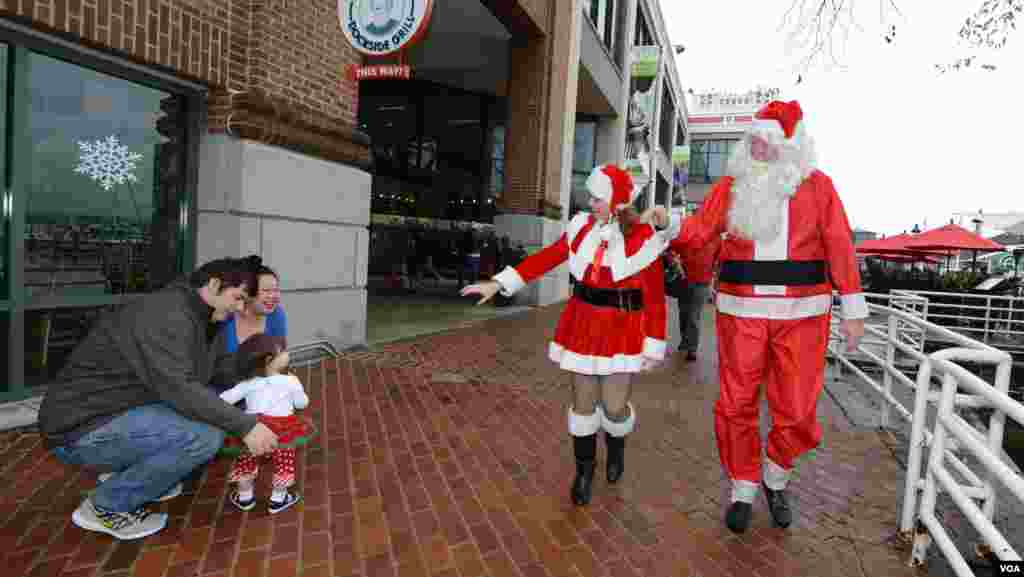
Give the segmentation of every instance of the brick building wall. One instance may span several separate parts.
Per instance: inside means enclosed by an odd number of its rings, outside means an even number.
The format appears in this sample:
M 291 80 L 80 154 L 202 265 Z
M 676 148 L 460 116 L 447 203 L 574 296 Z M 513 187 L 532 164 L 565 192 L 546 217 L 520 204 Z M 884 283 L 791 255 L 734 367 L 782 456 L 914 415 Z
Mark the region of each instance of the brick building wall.
M 370 161 L 365 137 L 356 131 L 358 84 L 344 76 L 346 66 L 361 62 L 361 56 L 347 43 L 337 21 L 337 0 L 0 0 L 0 15 L 64 37 L 209 86 L 209 132 L 225 132 L 337 161 L 365 166 Z

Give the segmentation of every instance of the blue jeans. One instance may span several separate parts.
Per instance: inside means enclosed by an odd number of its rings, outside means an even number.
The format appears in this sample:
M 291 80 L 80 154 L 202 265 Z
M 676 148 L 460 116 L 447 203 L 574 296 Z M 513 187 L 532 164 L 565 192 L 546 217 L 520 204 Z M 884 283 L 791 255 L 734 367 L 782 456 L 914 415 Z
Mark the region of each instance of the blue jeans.
M 83 466 L 114 472 L 112 476 L 98 487 L 92 498 L 94 504 L 102 508 L 118 512 L 130 512 L 158 498 L 198 467 L 213 458 L 223 443 L 224 433 L 220 429 L 186 418 L 165 404 L 151 404 L 129 410 L 103 426 L 90 432 L 73 444 L 53 449 L 54 455 L 67 464 Z

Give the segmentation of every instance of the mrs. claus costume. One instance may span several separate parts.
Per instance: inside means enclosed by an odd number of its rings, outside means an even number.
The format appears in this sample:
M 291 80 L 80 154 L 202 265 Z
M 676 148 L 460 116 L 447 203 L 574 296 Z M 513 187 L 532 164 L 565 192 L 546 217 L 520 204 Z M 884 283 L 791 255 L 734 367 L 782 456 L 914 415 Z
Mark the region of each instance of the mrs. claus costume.
M 722 465 L 732 482 L 732 499 L 725 523 L 735 532 L 743 532 L 750 523 L 751 505 L 763 483 L 775 524 L 786 527 L 793 517 L 784 491 L 796 458 L 818 445 L 823 434 L 816 418 L 816 404 L 822 388 L 827 343 L 829 339 L 833 288 L 841 295 L 841 314 L 844 319 L 863 319 L 868 315 L 847 217 L 831 179 L 816 168 L 813 143 L 804 128 L 803 113 L 798 103 L 773 101 L 757 112 L 752 127 L 737 144 L 726 174 L 708 194 L 699 212 L 686 220 L 670 248 L 683 251 L 692 251 L 722 236 L 717 294 L 720 394 L 714 410 L 716 436 Z M 760 384 L 764 383 L 772 419 L 763 468 L 758 413 Z M 769 159 L 752 157 L 753 148 L 769 151 Z M 674 218 L 668 236 L 679 223 Z
M 663 273 L 660 257 L 667 243 L 650 225 L 637 222 L 624 236 L 616 216 L 622 208 L 629 206 L 637 192 L 629 175 L 614 165 L 604 165 L 593 169 L 585 184 L 592 196 L 608 203 L 613 218 L 603 223 L 590 213 L 582 212 L 572 217 L 565 231 L 555 243 L 530 256 L 514 268 L 508 267 L 494 277 L 504 296 L 511 296 L 526 284 L 567 261 L 575 283 L 572 294 L 559 320 L 553 341 L 548 346 L 548 357 L 563 369 L 577 374 L 603 377 L 640 372 L 647 363 L 656 363 L 664 358 L 666 343 L 666 315 Z M 572 492 L 573 501 L 580 506 L 589 502 L 591 482 L 595 465 L 596 435 L 601 428 L 606 432 L 608 479 L 614 484 L 622 474 L 625 437 L 635 428 L 636 413 L 627 399 L 628 418 L 614 420 L 598 406 L 592 414 L 579 414 L 569 408 L 568 429 L 574 439 L 577 473 Z

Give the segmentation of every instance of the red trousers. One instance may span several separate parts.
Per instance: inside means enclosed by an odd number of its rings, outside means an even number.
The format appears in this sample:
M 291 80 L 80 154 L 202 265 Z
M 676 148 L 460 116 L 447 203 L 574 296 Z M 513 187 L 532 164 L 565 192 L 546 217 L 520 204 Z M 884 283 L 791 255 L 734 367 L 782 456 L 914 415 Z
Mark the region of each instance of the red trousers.
M 292 486 L 295 481 L 295 459 L 296 451 L 292 447 L 273 450 L 270 456 L 273 466 L 272 487 L 282 489 Z M 257 477 L 260 466 L 260 457 L 256 457 L 248 453 L 243 453 L 236 461 L 229 475 L 229 482 L 235 483 L 241 481 L 252 481 Z
M 823 386 L 826 350 L 829 338 L 830 314 L 796 320 L 777 320 L 742 318 L 720 313 L 717 317 L 720 372 L 720 395 L 715 406 L 715 431 L 722 465 L 732 480 L 760 483 L 762 466 L 759 420 L 760 388 L 764 383 L 773 427 L 767 437 L 767 457 L 785 470 L 791 469 L 796 458 L 817 446 L 823 433 L 816 417 L 816 405 Z

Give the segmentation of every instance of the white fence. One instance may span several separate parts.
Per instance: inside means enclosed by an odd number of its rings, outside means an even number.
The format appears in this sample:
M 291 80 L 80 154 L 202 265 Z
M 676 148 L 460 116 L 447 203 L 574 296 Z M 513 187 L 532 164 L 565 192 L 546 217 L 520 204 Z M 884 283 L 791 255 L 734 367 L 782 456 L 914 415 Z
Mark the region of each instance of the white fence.
M 949 328 L 987 344 L 1015 353 L 1024 353 L 1024 297 L 1012 296 L 908 290 L 892 290 L 893 297 L 925 299 L 931 302 L 921 317 L 926 321 Z
M 889 427 L 892 411 L 911 425 L 900 534 L 913 545 L 910 565 L 922 565 L 932 538 L 959 577 L 975 575 L 935 514 L 937 493 L 945 491 L 977 530 L 986 545 L 999 560 L 1021 560 L 1020 553 L 1014 549 L 992 524 L 996 503 L 993 481 L 1003 484 L 1018 499 L 1024 502 L 1024 478 L 1001 458 L 1006 415 L 1024 425 L 1024 406 L 1007 395 L 1013 361 L 1009 353 L 928 321 L 930 304 L 924 294 L 896 292 L 890 295 L 868 295 L 870 313 L 865 336 L 856 352 L 848 353 L 836 320 L 829 352 L 840 372 L 848 370 L 872 387 L 885 400 L 880 417 L 882 427 Z M 959 407 L 993 408 L 984 432 L 978 430 L 956 412 Z M 963 367 L 961 363 L 995 367 L 995 383 L 989 383 Z M 913 393 L 913 407 L 907 408 L 893 394 L 893 385 L 907 386 Z M 967 450 L 986 470 L 980 474 L 974 471 L 956 453 Z M 952 346 L 929 355 L 923 351 L 926 340 L 947 343 Z M 872 376 L 861 367 L 869 362 L 883 371 L 881 380 Z M 929 431 L 929 406 L 938 408 Z M 931 448 L 926 468 L 922 461 L 926 445 Z M 907 376 L 916 369 L 916 380 Z M 941 377 L 941 388 L 932 386 Z

